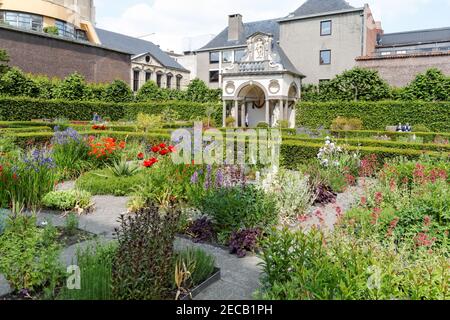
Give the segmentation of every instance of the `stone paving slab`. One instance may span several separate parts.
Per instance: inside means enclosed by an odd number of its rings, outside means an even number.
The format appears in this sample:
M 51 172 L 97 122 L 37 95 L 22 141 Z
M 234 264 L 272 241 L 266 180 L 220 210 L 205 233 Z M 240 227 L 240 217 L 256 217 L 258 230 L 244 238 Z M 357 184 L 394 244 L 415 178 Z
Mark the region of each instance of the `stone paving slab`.
M 12 289 L 9 284 L 6 280 L 4 276 L 5 275 L 0 274 L 0 297 L 6 296 L 12 292 Z
M 179 250 L 190 247 L 196 247 L 204 250 L 215 257 L 216 261 L 216 267 L 221 268 L 221 280 L 212 285 L 198 295 L 194 300 L 251 300 L 255 291 L 261 287 L 260 278 L 263 269 L 258 265 L 262 260 L 256 256 L 248 256 L 244 258 L 239 258 L 235 255 L 229 254 L 227 250 L 206 244 L 196 244 L 189 240 L 182 238 L 177 238 L 175 244 L 175 248 Z

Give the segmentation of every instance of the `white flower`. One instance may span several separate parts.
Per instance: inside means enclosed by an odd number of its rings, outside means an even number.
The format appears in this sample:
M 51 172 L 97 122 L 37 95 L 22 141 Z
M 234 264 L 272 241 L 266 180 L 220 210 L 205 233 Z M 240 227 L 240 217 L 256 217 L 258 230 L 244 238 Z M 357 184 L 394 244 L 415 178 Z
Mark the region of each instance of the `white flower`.
M 324 143 L 328 146 L 328 144 L 329 146 L 331 142 L 328 140 Z
M 335 161 L 334 164 L 336 167 L 339 167 L 340 164 L 339 161 Z
M 41 221 L 41 226 L 47 226 L 48 224 L 48 222 L 47 221 L 43 221 L 42 223 Z
M 325 139 L 326 141 L 330 141 L 331 139 L 328 135 Z

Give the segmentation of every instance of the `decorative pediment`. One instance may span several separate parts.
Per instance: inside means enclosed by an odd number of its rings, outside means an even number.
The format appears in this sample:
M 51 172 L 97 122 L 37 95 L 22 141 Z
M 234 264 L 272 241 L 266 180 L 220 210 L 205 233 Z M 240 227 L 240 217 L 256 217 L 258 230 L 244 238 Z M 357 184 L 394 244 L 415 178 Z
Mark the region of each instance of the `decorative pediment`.
M 272 49 L 273 37 L 272 35 L 260 32 L 256 32 L 248 38 L 247 43 L 247 54 L 244 60 L 248 62 L 255 61 L 264 61 L 271 60 Z

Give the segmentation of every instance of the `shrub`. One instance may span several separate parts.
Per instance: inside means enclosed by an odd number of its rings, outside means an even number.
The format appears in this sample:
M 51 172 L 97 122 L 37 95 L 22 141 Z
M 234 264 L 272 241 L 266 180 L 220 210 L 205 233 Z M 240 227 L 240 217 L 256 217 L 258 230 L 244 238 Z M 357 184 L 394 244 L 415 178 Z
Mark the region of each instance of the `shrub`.
M 265 129 L 269 128 L 269 124 L 265 122 L 260 122 L 257 124 L 257 128 L 260 128 Z
M 214 224 L 212 220 L 207 217 L 201 217 L 201 218 L 194 220 L 187 229 L 186 233 L 193 238 L 194 242 L 212 242 L 216 238 L 216 234 L 214 230 Z
M 139 113 L 136 120 L 138 128 L 140 128 L 144 130 L 144 132 L 148 132 L 151 129 L 160 129 L 163 127 L 163 123 L 162 118 L 160 115 L 153 115 L 141 113 Z
M 189 85 L 187 89 L 185 97 L 188 101 L 204 103 L 211 102 L 215 103 L 220 101 L 222 93 L 220 89 L 210 89 L 202 80 L 198 79 L 194 79 Z
M 0 78 L 9 68 L 7 64 L 9 61 L 9 57 L 6 51 L 0 49 Z
M 138 91 L 136 95 L 136 99 L 139 101 L 150 101 L 154 100 L 159 101 L 157 100 L 162 100 L 162 96 L 163 94 L 161 90 L 154 81 L 147 81 Z
M 236 123 L 236 119 L 234 117 L 228 116 L 230 117 L 227 117 L 225 121 L 226 125 L 226 127 L 234 127 Z
M 76 254 L 77 265 L 79 266 L 80 270 L 81 290 L 70 290 L 64 287 L 57 298 L 59 300 L 100 300 L 104 301 L 113 299 L 112 292 L 112 262 L 117 250 L 117 244 L 112 243 L 110 244 L 98 244 L 94 247 L 89 247 L 83 250 L 78 250 Z
M 285 120 L 278 120 L 277 124 L 277 128 L 282 129 L 288 129 L 289 127 L 289 121 Z
M 42 200 L 43 205 L 48 208 L 53 209 L 65 211 L 76 209 L 86 209 L 92 205 L 91 199 L 91 195 L 89 192 L 76 190 L 70 190 L 66 191 L 59 191 L 51 192 L 44 196 Z
M 254 186 L 248 186 L 244 187 L 236 187 L 215 189 L 205 195 L 199 206 L 200 211 L 214 219 L 216 229 L 221 235 L 226 244 L 228 243 L 231 233 L 242 228 L 260 228 L 264 230 L 277 223 L 278 219 L 275 200 L 271 197 L 267 196 L 263 191 Z
M 59 263 L 59 247 L 56 242 L 56 233 L 49 227 L 42 229 L 38 228 L 35 216 L 29 217 L 19 214 L 9 222 L 4 232 L 0 237 L 0 270 L 15 290 L 18 291 L 23 289 L 33 292 L 37 291 L 49 286 L 54 288 L 61 275 L 61 267 Z
M 425 73 L 417 75 L 415 79 L 405 88 L 402 98 L 406 100 L 413 100 L 415 99 L 427 101 L 450 101 L 450 78 L 445 76 L 439 69 L 433 68 L 426 71 Z
M 231 254 L 236 254 L 240 258 L 247 256 L 247 252 L 255 252 L 258 245 L 258 242 L 262 235 L 261 229 L 255 228 L 251 229 L 245 229 L 233 232 L 231 236 L 230 242 L 229 246 Z
M 0 91 L 3 95 L 12 96 L 17 96 L 30 95 L 32 96 L 36 94 L 34 83 L 20 70 L 14 67 L 7 71 L 1 76 L 0 81 Z
M 121 103 L 134 101 L 133 100 L 133 93 L 130 88 L 128 84 L 121 80 L 114 80 L 114 81 L 106 86 L 104 93 L 104 98 L 106 102 L 115 102 L 113 103 L 121 102 Z
M 282 223 L 292 223 L 296 221 L 298 217 L 306 212 L 314 200 L 314 196 L 310 190 L 307 176 L 297 171 L 281 170 L 276 177 L 269 176 L 262 184 L 263 188 L 269 196 L 273 197 L 276 201 L 280 219 Z
M 299 102 L 297 110 L 297 125 L 315 128 L 322 126 L 326 128 L 330 128 L 333 120 L 339 116 L 350 118 L 357 118 L 362 120 L 366 129 L 371 130 L 385 130 L 387 126 L 392 126 L 401 123 L 409 123 L 414 127 L 415 124 L 426 123 L 431 130 L 447 132 L 450 131 L 450 111 L 449 102 L 396 101 L 364 102 L 349 102 L 341 101 L 337 102 L 316 103 L 312 102 Z
M 107 168 L 102 170 L 98 170 L 85 173 L 76 181 L 77 188 L 88 191 L 94 195 L 104 195 L 125 196 L 132 195 L 136 186 L 142 184 L 145 180 L 145 173 L 128 176 L 117 177 L 111 174 Z
M 173 246 L 180 213 L 171 209 L 165 214 L 161 214 L 158 207 L 152 206 L 131 216 L 120 218 L 121 227 L 115 231 L 118 241 L 118 249 L 113 261 L 113 293 L 115 298 L 121 300 L 158 300 L 170 297 L 173 269 Z
M 353 130 L 362 130 L 363 128 L 363 124 L 361 120 L 353 118 L 349 119 L 341 117 L 339 117 L 332 121 L 331 130 L 346 130 L 344 131 Z
M 83 100 L 86 94 L 87 86 L 84 77 L 77 73 L 75 73 L 70 75 L 58 84 L 54 91 L 54 95 L 56 99 L 79 100 Z
M 420 124 L 416 124 L 418 125 L 414 125 L 413 130 L 415 132 L 431 132 L 431 131 L 427 126 Z

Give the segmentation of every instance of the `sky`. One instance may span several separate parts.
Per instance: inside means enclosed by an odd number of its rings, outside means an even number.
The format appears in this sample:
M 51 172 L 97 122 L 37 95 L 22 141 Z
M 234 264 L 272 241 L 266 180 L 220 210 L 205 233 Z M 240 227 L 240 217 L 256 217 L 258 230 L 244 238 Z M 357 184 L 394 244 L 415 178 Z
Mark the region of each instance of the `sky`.
M 94 0 L 96 7 L 96 19 L 97 27 L 145 39 L 160 45 L 163 50 L 171 50 L 179 52 L 200 47 L 215 35 L 219 33 L 227 26 L 229 14 L 239 13 L 243 15 L 244 22 L 248 22 L 283 17 L 296 10 L 306 0 L 176 0 Z M 347 0 L 353 7 L 362 7 L 365 2 L 369 4 L 376 20 L 381 20 L 383 28 L 387 33 L 403 31 L 445 27 L 450 27 L 450 0 Z

